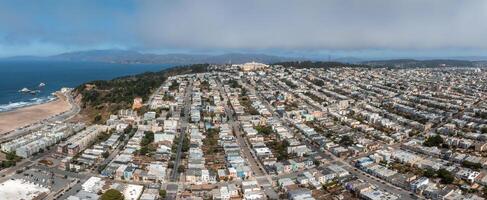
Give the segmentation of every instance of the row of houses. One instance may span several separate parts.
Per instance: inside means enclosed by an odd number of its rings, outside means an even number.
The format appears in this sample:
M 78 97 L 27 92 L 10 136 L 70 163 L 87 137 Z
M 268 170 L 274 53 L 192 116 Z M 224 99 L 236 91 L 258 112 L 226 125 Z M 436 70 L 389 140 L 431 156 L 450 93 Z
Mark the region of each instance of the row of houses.
M 4 143 L 1 146 L 2 151 L 7 152 L 15 152 L 16 155 L 25 158 L 29 157 L 34 154 L 47 148 L 74 134 L 74 133 L 82 130 L 86 126 L 82 123 L 73 124 L 69 123 L 64 123 L 62 124 L 52 124 L 46 125 L 38 131 L 29 134 L 14 140 Z
M 223 147 L 225 154 L 225 158 L 227 165 L 228 174 L 226 176 L 230 179 L 239 179 L 244 180 L 248 179 L 252 177 L 253 173 L 251 169 L 248 165 L 246 161 L 241 154 L 241 148 L 238 144 L 235 137 L 233 135 L 230 125 L 225 123 L 220 126 L 219 139 L 219 144 Z
M 216 183 L 216 173 L 207 169 L 206 167 L 206 163 L 203 151 L 201 148 L 203 144 L 202 140 L 206 137 L 199 131 L 198 125 L 191 124 L 190 127 L 190 135 L 189 133 L 190 141 L 189 156 L 187 164 L 186 177 L 186 182 L 190 184 L 198 184 L 196 185 L 205 184 Z
M 78 154 L 78 153 L 82 151 L 90 145 L 100 134 L 104 133 L 108 130 L 108 126 L 104 125 L 91 125 L 84 130 L 71 137 L 66 141 L 58 145 L 57 150 L 58 153 L 64 154 L 68 154 L 69 156 L 73 156 Z
M 285 192 L 286 192 L 292 188 L 297 184 L 301 186 L 307 187 L 309 186 L 315 189 L 321 189 L 323 185 L 349 177 L 350 177 L 350 173 L 341 167 L 337 165 L 332 165 L 319 169 L 314 168 L 312 169 L 305 170 L 301 172 L 296 176 L 292 178 L 286 177 L 288 178 L 279 178 L 278 183 L 279 187 Z

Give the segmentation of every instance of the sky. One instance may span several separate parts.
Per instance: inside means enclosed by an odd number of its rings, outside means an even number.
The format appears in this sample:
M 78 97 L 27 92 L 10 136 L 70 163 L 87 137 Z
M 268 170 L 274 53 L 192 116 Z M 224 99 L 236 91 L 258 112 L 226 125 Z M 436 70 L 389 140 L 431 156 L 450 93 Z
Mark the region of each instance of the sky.
M 371 58 L 394 57 L 442 57 L 487 56 L 487 1 L 481 0 L 366 0 L 247 0 L 243 1 L 229 0 L 207 0 L 203 1 L 185 0 L 172 1 L 166 0 L 141 0 L 137 1 L 125 0 L 43 0 L 0 0 L 0 57 L 27 55 L 45 56 L 72 51 L 96 49 L 123 49 L 154 53 L 180 53 L 217 54 L 234 52 L 247 53 L 264 53 L 276 55 L 314 57 L 326 56 Z

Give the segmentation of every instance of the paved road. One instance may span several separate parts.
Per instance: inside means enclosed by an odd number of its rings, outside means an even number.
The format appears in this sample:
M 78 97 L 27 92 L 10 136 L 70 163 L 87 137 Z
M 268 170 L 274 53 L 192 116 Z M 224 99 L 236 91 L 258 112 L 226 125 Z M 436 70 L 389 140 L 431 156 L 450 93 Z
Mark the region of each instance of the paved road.
M 180 119 L 179 124 L 180 129 L 179 144 L 178 143 L 177 153 L 173 169 L 171 176 L 171 180 L 174 181 L 178 181 L 178 168 L 180 164 L 181 160 L 183 141 L 186 136 L 187 132 L 186 130 L 187 128 L 187 124 L 189 119 L 189 115 L 191 102 L 192 84 L 192 80 L 191 80 L 187 87 L 185 92 L 184 105 L 184 115 L 182 119 Z
M 319 148 L 303 138 L 301 134 L 295 134 L 298 138 L 302 140 L 308 147 L 312 148 L 312 150 L 319 153 L 323 157 L 328 157 L 337 163 L 339 163 L 341 166 L 352 174 L 359 178 L 375 185 L 382 189 L 384 189 L 389 192 L 393 194 L 400 195 L 400 199 L 413 199 L 409 195 L 411 192 L 398 187 L 393 185 L 378 178 L 365 174 L 354 167 L 344 160 L 335 156 L 328 151 L 324 151 Z M 256 94 L 259 98 L 273 114 L 274 116 L 277 115 L 275 112 L 272 112 L 273 109 L 271 108 L 269 103 L 262 98 L 260 94 Z M 288 125 L 289 122 L 283 120 L 278 116 L 277 119 L 281 120 L 282 124 L 284 125 L 291 131 Z M 251 93 L 255 93 L 252 87 L 249 87 Z M 316 108 L 315 106 L 309 105 L 311 106 Z
M 68 94 L 64 94 L 66 98 L 71 106 L 71 109 L 62 113 L 56 115 L 32 124 L 26 126 L 20 129 L 11 131 L 2 135 L 0 139 L 0 143 L 8 142 L 9 141 L 21 137 L 39 129 L 43 127 L 46 123 L 59 122 L 64 122 L 72 118 L 77 115 L 80 111 L 80 107 L 75 103 L 71 94 L 67 93 Z
M 241 147 L 241 151 L 248 162 L 259 184 L 263 187 L 266 194 L 272 199 L 278 199 L 279 196 L 272 186 L 273 184 L 272 178 L 268 175 L 262 164 L 253 154 L 252 150 L 250 149 L 250 145 L 245 139 L 242 135 L 240 131 L 240 126 L 239 122 L 234 119 L 234 115 L 233 109 L 230 108 L 227 103 L 228 102 L 227 98 L 229 98 L 223 88 L 222 84 L 218 81 L 217 82 L 220 92 L 223 97 L 224 106 L 226 114 L 229 119 L 228 123 L 231 125 L 236 136 L 238 145 Z
M 120 151 L 121 151 L 120 146 L 125 144 L 129 139 L 129 137 L 127 136 L 125 136 L 124 140 L 119 142 L 113 149 L 113 150 L 106 159 L 104 159 L 100 164 L 99 162 L 98 166 L 102 166 L 107 165 L 118 155 L 119 155 Z
M 149 99 L 146 103 L 145 105 L 151 106 L 156 95 L 158 95 L 161 91 L 163 87 L 163 85 L 162 85 L 158 87 L 155 92 L 153 92 L 149 98 Z
M 17 172 L 17 170 L 23 170 L 27 167 L 29 167 L 35 164 L 39 161 L 47 158 L 51 155 L 56 151 L 56 148 L 50 148 L 50 149 L 29 158 L 22 159 L 20 162 L 16 163 L 16 165 L 12 167 L 1 170 L 0 173 L 2 176 L 2 178 L 0 178 L 0 182 L 2 182 L 10 178 L 10 176 Z
M 180 165 L 182 152 L 183 141 L 186 136 L 187 131 L 186 131 L 189 118 L 190 107 L 191 103 L 192 85 L 192 80 L 191 79 L 185 91 L 184 106 L 183 111 L 184 109 L 184 115 L 182 119 L 180 119 L 179 123 L 180 133 L 176 156 L 172 171 L 170 177 L 171 182 L 167 184 L 166 189 L 167 193 L 166 198 L 168 200 L 173 200 L 177 199 L 177 195 L 180 187 L 180 183 L 178 181 L 179 176 L 178 169 Z M 180 114 L 179 112 L 175 114 Z

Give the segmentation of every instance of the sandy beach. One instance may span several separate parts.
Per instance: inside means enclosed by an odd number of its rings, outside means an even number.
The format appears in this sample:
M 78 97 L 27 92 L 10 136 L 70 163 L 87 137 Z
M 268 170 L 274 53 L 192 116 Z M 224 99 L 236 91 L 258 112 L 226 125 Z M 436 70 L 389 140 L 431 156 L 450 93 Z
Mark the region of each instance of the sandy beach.
M 47 103 L 26 107 L 18 109 L 12 111 L 4 112 L 0 113 L 0 135 L 10 131 L 39 121 L 50 117 L 51 116 L 61 113 L 70 109 L 71 105 L 66 100 L 65 96 L 59 94 L 57 99 L 53 101 Z

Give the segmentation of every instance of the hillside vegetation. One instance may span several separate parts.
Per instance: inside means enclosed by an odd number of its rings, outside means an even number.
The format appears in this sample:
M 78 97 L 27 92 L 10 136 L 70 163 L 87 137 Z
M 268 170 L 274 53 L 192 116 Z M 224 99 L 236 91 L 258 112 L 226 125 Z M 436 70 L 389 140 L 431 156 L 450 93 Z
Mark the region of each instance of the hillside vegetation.
M 139 97 L 146 101 L 153 91 L 159 87 L 168 77 L 181 74 L 196 73 L 206 72 L 209 65 L 207 64 L 197 64 L 193 65 L 176 67 L 157 72 L 151 72 L 135 75 L 122 77 L 111 80 L 98 80 L 85 83 L 75 88 L 74 92 L 82 108 L 82 114 L 86 115 L 92 121 L 97 122 L 107 118 L 110 113 L 113 113 L 121 109 L 130 108 L 134 98 Z

